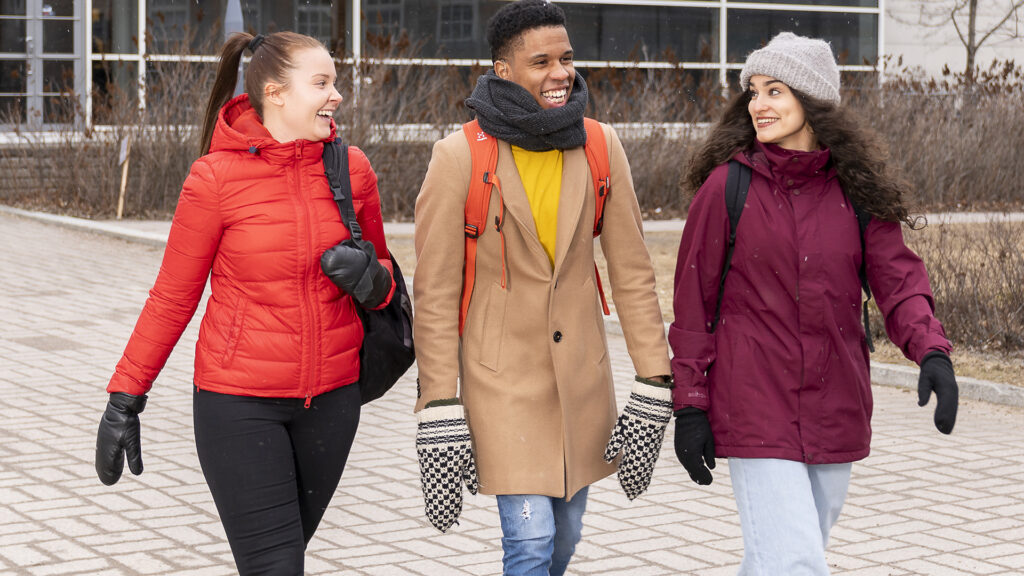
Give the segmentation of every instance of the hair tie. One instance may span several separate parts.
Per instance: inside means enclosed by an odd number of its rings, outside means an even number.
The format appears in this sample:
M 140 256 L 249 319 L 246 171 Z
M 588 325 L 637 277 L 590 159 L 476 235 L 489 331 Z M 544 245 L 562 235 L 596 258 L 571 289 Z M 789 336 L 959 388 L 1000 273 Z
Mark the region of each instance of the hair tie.
M 265 39 L 265 36 L 261 34 L 258 34 L 252 38 L 248 44 L 248 48 L 250 52 L 254 53 L 257 48 L 262 44 Z

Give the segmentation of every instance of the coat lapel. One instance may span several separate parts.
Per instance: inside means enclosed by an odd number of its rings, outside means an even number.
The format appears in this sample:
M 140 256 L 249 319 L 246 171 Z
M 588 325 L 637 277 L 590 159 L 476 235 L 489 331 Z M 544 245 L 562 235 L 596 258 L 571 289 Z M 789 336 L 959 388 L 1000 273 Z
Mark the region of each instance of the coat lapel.
M 556 273 L 560 269 L 579 224 L 588 188 L 589 169 L 587 164 L 585 152 L 583 147 L 564 150 L 562 182 L 559 202 L 554 269 Z

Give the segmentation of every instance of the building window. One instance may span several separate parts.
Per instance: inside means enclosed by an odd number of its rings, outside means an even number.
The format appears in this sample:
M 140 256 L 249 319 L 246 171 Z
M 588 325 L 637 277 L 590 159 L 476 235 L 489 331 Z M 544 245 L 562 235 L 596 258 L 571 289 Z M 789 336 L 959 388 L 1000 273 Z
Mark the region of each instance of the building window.
M 712 62 L 718 60 L 719 9 L 708 8 L 664 7 L 585 4 L 563 4 L 569 33 L 577 60 L 663 62 Z
M 199 3 L 192 0 L 146 0 L 146 52 L 158 54 L 216 54 L 223 42 L 223 25 L 227 0 L 210 0 Z
M 403 29 L 403 0 L 364 0 L 363 8 L 366 25 L 366 35 L 375 36 L 382 39 L 397 37 Z
M 879 3 L 878 0 L 784 0 L 782 3 L 777 0 L 726 0 L 730 3 L 742 2 L 747 3 L 779 4 L 821 6 L 832 7 L 838 6 L 845 7 L 878 7 Z
M 474 28 L 476 23 L 475 4 L 470 0 L 449 0 L 441 3 L 439 14 L 438 39 L 442 42 L 459 42 L 472 41 L 475 37 Z
M 321 0 L 317 1 L 305 1 L 296 3 L 296 26 L 295 31 L 318 39 L 326 45 L 330 46 L 332 39 L 332 8 L 330 0 Z
M 804 36 L 822 38 L 830 42 L 840 65 L 874 65 L 878 55 L 878 15 L 861 13 L 746 10 L 735 9 L 728 12 L 728 62 L 743 63 L 750 52 L 762 46 L 778 33 L 788 31 Z
M 92 7 L 92 49 L 94 53 L 110 53 L 125 54 L 138 52 L 138 0 L 93 0 Z

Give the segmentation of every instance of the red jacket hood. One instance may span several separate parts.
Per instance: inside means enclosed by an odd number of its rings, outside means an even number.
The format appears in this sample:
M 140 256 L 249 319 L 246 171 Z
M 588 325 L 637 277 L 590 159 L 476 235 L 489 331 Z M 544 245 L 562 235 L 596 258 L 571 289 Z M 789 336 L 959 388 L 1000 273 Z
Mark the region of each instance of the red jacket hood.
M 330 136 L 322 141 L 297 140 L 284 143 L 276 141 L 263 124 L 262 120 L 250 103 L 248 94 L 243 93 L 227 102 L 219 111 L 212 138 L 209 152 L 230 151 L 241 151 L 258 154 L 271 161 L 278 159 L 294 159 L 300 149 L 315 146 L 316 150 L 310 150 L 310 154 L 298 154 L 300 157 L 305 156 L 320 157 L 323 143 L 333 141 L 336 136 L 336 124 L 332 118 Z

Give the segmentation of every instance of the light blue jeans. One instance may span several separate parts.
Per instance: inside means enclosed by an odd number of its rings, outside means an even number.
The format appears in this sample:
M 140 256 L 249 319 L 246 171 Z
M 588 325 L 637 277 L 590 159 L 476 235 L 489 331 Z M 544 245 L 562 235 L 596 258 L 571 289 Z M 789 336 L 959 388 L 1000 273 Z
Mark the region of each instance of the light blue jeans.
M 583 514 L 586 506 L 588 487 L 584 487 L 569 500 L 537 495 L 500 495 L 496 497 L 501 521 L 504 576 L 563 576 L 581 536 Z
M 737 576 L 824 576 L 829 574 L 825 553 L 831 528 L 838 518 L 846 497 L 850 479 L 852 463 L 809 465 L 799 462 L 775 459 L 729 458 L 729 470 L 740 517 L 745 553 Z

